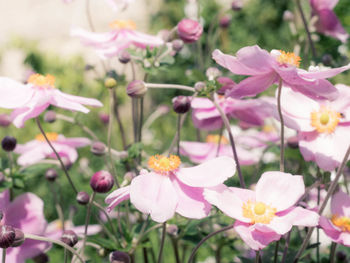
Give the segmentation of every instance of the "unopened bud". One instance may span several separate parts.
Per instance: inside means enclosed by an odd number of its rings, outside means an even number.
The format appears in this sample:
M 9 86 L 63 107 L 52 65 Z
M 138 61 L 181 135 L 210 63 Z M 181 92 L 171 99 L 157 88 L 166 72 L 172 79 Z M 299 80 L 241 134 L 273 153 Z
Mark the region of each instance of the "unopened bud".
M 133 178 L 137 177 L 136 176 L 136 173 L 132 171 L 130 171 L 126 173 L 125 172 L 124 179 L 125 180 L 129 182 L 131 182 Z
M 183 48 L 184 44 L 184 42 L 180 39 L 176 39 L 172 41 L 172 49 L 177 52 L 178 52 Z
M 7 127 L 11 124 L 11 120 L 9 115 L 4 113 L 5 114 L 0 114 L 0 126 L 3 127 Z
M 205 90 L 206 86 L 207 85 L 203 82 L 196 82 L 194 86 L 194 88 L 196 92 L 200 92 L 204 90 Z
M 25 240 L 24 234 L 21 229 L 16 228 L 14 229 L 15 231 L 15 237 L 14 241 L 11 246 L 12 247 L 17 247 L 21 245 L 22 245 Z
M 109 114 L 105 113 L 101 113 L 100 112 L 99 117 L 103 124 L 107 125 L 109 122 L 109 118 L 110 120 Z
M 130 82 L 128 86 L 127 87 L 127 93 L 130 97 L 137 98 L 143 97 L 147 91 L 147 89 L 146 85 L 143 81 L 139 80 L 135 80 L 131 82 Z
M 33 258 L 33 261 L 36 263 L 48 263 L 50 260 L 49 256 L 47 254 L 43 253 L 42 253 L 37 256 Z
M 221 71 L 218 68 L 214 67 L 209 67 L 206 71 L 206 75 L 208 79 L 209 80 L 211 81 L 216 79 L 218 77 L 222 75 Z
M 120 62 L 124 64 L 128 63 L 131 59 L 130 53 L 125 50 L 124 50 L 119 54 L 118 58 Z
M 11 246 L 13 243 L 15 239 L 15 231 L 13 227 L 6 225 L 2 225 L 0 228 L 0 248 L 4 248 L 5 249 Z
M 287 22 L 290 22 L 294 20 L 294 15 L 291 11 L 287 10 L 283 13 L 283 20 Z
M 51 111 L 47 111 L 44 116 L 44 121 L 50 123 L 52 123 L 56 121 L 56 113 L 54 111 L 50 110 Z
M 336 254 L 337 261 L 340 262 L 346 262 L 346 258 L 347 258 L 346 254 L 342 251 L 338 251 Z
M 91 146 L 91 151 L 94 155 L 99 156 L 103 156 L 105 154 L 106 150 L 106 145 L 102 142 L 93 142 Z
M 289 147 L 293 149 L 297 149 L 299 145 L 299 141 L 297 136 L 292 136 L 294 137 L 290 137 L 287 139 L 287 143 L 288 147 Z
M 202 34 L 203 30 L 203 28 L 199 22 L 191 19 L 183 19 L 178 23 L 177 27 L 177 31 L 180 38 L 186 43 L 191 43 L 195 42 L 199 39 Z
M 227 15 L 224 15 L 224 16 L 220 18 L 219 22 L 219 26 L 222 28 L 228 28 L 231 22 L 231 17 Z
M 78 237 L 76 233 L 72 230 L 65 230 L 62 235 L 60 239 L 62 239 L 60 240 L 69 246 L 72 247 L 78 242 Z
M 322 57 L 322 63 L 326 66 L 331 66 L 331 65 L 333 61 L 333 57 L 329 54 L 324 54 Z
M 11 152 L 15 149 L 17 142 L 17 141 L 14 137 L 10 136 L 5 136 L 2 141 L 1 144 L 4 151 Z
M 110 263 L 130 263 L 131 261 L 130 257 L 127 253 L 120 251 L 113 251 L 115 252 L 111 252 L 109 257 Z
M 166 230 L 167 233 L 172 236 L 177 236 L 178 232 L 178 228 L 177 225 L 172 224 L 168 224 L 170 225 L 167 225 Z
M 179 114 L 181 114 L 185 113 L 190 109 L 191 105 L 191 101 L 189 97 L 185 96 L 177 96 L 172 99 L 173 107 L 174 111 Z
M 240 11 L 242 9 L 243 5 L 243 4 L 242 0 L 234 0 L 231 5 L 231 9 L 234 11 Z
M 104 83 L 105 87 L 111 89 L 117 86 L 117 81 L 113 78 L 109 77 L 105 79 Z
M 85 205 L 89 203 L 89 198 L 90 200 L 89 194 L 87 192 L 81 191 L 80 193 L 79 191 L 76 197 L 77 202 L 82 205 Z
M 47 170 L 45 174 L 45 178 L 49 181 L 54 182 L 58 175 L 56 170 L 52 168 L 51 168 Z
M 112 175 L 107 171 L 102 170 L 97 172 L 91 177 L 90 184 L 90 185 L 93 190 L 94 191 L 98 193 L 106 193 L 109 191 L 110 191 L 114 184 L 114 179 Z

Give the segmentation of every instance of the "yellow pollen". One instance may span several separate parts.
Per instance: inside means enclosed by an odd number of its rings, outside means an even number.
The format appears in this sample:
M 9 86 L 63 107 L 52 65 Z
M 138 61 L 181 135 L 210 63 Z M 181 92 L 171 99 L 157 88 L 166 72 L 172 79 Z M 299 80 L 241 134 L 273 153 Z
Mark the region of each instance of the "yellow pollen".
M 116 20 L 112 22 L 108 25 L 113 29 L 125 29 L 134 30 L 136 29 L 136 25 L 134 21 L 130 20 Z
M 53 88 L 55 87 L 54 85 L 55 81 L 55 77 L 49 74 L 46 75 L 46 76 L 39 74 L 33 74 L 28 78 L 27 82 L 32 84 L 36 86 L 45 87 L 49 87 Z
M 276 131 L 275 127 L 272 125 L 264 125 L 262 129 L 262 131 L 268 133 Z
M 280 54 L 281 53 L 277 58 L 277 61 L 281 64 L 286 64 L 291 65 L 297 67 L 301 66 L 300 65 L 301 58 L 293 53 L 294 52 L 287 52 L 280 50 Z
M 338 124 L 341 117 L 341 114 L 326 107 L 325 106 L 321 106 L 320 110 L 318 111 L 311 112 L 311 117 L 310 115 L 311 121 L 311 126 L 312 126 L 320 133 L 329 133 L 327 134 L 333 133 Z
M 242 208 L 244 217 L 251 219 L 251 224 L 260 223 L 265 224 L 269 224 L 275 215 L 276 211 L 278 211 L 274 208 L 261 202 L 253 202 L 249 200 L 245 203 L 244 203 Z
M 350 218 L 348 217 L 340 217 L 337 215 L 332 215 L 331 220 L 331 221 L 333 224 L 334 225 L 341 229 L 341 231 L 346 232 L 350 232 Z
M 58 134 L 53 132 L 47 132 L 49 133 L 45 133 L 49 141 L 56 141 L 58 138 Z M 43 135 L 42 134 L 38 134 L 35 138 L 36 140 L 41 141 L 45 141 L 45 139 Z
M 180 158 L 176 155 L 171 155 L 168 157 L 161 155 L 154 155 L 156 156 L 151 156 L 148 162 L 148 165 L 150 169 L 154 170 L 154 171 L 162 174 L 166 174 L 169 172 L 176 170 L 180 166 L 181 162 Z
M 220 144 L 228 144 L 229 142 L 227 138 L 223 136 L 218 135 L 214 135 L 210 134 L 211 135 L 207 135 L 206 140 L 207 143 L 213 143 L 218 144 L 220 141 Z

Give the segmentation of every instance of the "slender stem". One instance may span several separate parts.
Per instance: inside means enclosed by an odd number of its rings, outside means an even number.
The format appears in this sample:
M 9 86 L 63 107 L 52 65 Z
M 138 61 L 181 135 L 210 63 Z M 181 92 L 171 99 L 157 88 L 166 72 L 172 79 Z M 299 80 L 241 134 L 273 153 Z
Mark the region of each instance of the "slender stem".
M 52 243 L 59 245 L 68 250 L 73 254 L 79 259 L 81 263 L 85 263 L 81 256 L 77 253 L 77 251 L 63 242 L 59 240 L 52 239 L 47 237 L 44 237 L 32 234 L 25 234 L 25 239 L 29 239 L 41 241 L 44 241 Z
M 278 259 L 278 255 L 279 245 L 279 241 L 280 240 L 276 241 L 275 245 L 274 258 L 274 263 L 277 263 Z
M 62 208 L 59 203 L 58 200 L 57 193 L 55 188 L 53 184 L 55 183 L 53 182 L 49 182 L 51 192 L 52 192 L 54 200 L 56 210 L 59 218 L 62 224 L 62 231 L 65 231 L 65 223 L 64 214 Z
M 320 230 L 321 229 L 317 228 L 317 244 L 318 244 L 316 248 L 316 255 L 317 263 L 320 263 L 320 248 L 319 244 L 320 240 Z M 318 186 L 317 189 L 317 206 L 319 206 L 320 202 L 320 186 Z M 319 175 L 319 171 L 320 171 L 318 167 L 318 173 Z
M 220 156 L 219 155 L 220 150 L 221 146 L 222 139 L 223 135 L 223 127 L 221 127 L 220 130 L 219 135 L 219 139 L 216 153 L 216 157 Z
M 284 121 L 281 106 L 281 102 L 282 84 L 282 79 L 280 78 L 279 82 L 277 100 L 277 104 L 278 112 L 280 120 L 280 133 L 281 131 L 280 138 L 280 171 L 283 172 L 284 172 L 284 132 Z
M 83 255 L 86 242 L 87 237 L 88 227 L 90 220 L 91 214 L 91 210 L 92 204 L 94 200 L 96 193 L 97 192 L 93 192 L 93 194 L 91 195 L 87 209 L 86 217 L 85 221 L 85 225 L 83 241 L 80 251 L 81 251 L 81 255 L 82 253 Z
M 2 250 L 2 263 L 5 263 L 6 261 L 6 250 L 4 247 Z
M 188 91 L 195 92 L 195 89 L 191 87 L 183 85 L 171 84 L 165 84 L 149 83 L 145 83 L 146 87 L 149 88 L 160 88 L 175 89 L 184 90 Z
M 159 253 L 158 257 L 158 261 L 156 262 L 160 263 L 162 262 L 163 250 L 165 241 L 166 231 L 166 222 L 163 223 L 162 231 L 162 235 L 161 240 Z
M 90 29 L 92 30 L 90 31 L 95 31 L 95 30 L 92 20 L 90 9 L 90 0 L 86 0 L 86 13 Z
M 332 241 L 331 247 L 329 261 L 331 263 L 335 263 L 335 257 L 336 253 L 337 243 L 333 242 Z
M 287 257 L 287 254 L 289 247 L 291 235 L 291 231 L 289 231 L 286 235 L 285 241 L 285 245 L 282 258 L 281 263 L 284 263 Z
M 181 131 L 181 127 L 182 127 L 185 120 L 187 116 L 187 113 L 180 115 L 181 120 L 180 121 L 180 128 L 178 129 L 177 130 L 173 140 L 169 148 L 168 153 L 169 154 L 173 152 L 173 148 L 174 148 L 176 143 L 177 143 L 179 136 L 178 130 L 180 129 Z
M 233 153 L 234 158 L 236 163 L 238 175 L 239 176 L 240 184 L 242 188 L 246 188 L 242 173 L 240 166 L 238 157 L 233 136 L 230 125 L 229 121 L 226 115 L 222 109 L 219 104 L 214 97 L 212 100 L 215 106 L 219 112 L 220 114 L 226 129 L 229 135 L 229 138 Z
M 140 98 L 139 103 L 140 108 L 139 111 L 139 116 L 138 133 L 138 142 L 141 142 L 142 140 L 142 129 L 144 114 L 144 98 Z M 138 162 L 140 165 L 142 158 L 142 151 L 140 151 L 140 154 L 138 158 L 139 159 Z
M 229 225 L 229 226 L 224 227 L 209 234 L 200 241 L 192 251 L 188 261 L 188 263 L 191 263 L 193 260 L 197 251 L 201 246 L 202 244 L 206 242 L 206 240 L 207 240 L 213 236 L 214 236 L 220 233 L 228 230 L 233 228 L 233 225 Z
M 78 193 L 78 192 L 72 180 L 71 179 L 69 174 L 63 162 L 58 153 L 49 140 L 46 135 L 42 127 L 40 122 L 39 117 L 36 117 L 36 122 L 38 127 L 40 131 L 44 137 L 46 141 L 54 153 L 60 163 L 61 167 L 65 174 L 71 186 L 76 194 Z
M 255 263 L 259 263 L 260 255 L 260 251 L 258 250 L 257 249 L 256 254 Z
M 171 237 L 171 241 L 174 251 L 175 259 L 176 263 L 181 263 L 179 253 L 178 244 L 178 240 L 176 239 L 177 238 Z
M 66 249 L 64 247 L 64 263 L 68 263 L 68 254 Z
M 115 228 L 113 223 L 112 223 L 111 219 L 108 214 L 105 210 L 105 208 L 100 205 L 100 204 L 95 201 L 93 201 L 93 205 L 97 207 L 99 209 L 100 209 L 101 212 L 103 212 L 107 219 L 112 229 L 113 234 L 116 235 L 117 233 L 117 232 Z
M 134 141 L 136 144 L 137 140 L 137 118 L 138 120 L 137 115 L 137 100 L 136 98 L 132 98 L 132 113 L 133 125 L 133 129 Z
M 115 89 L 113 92 L 114 106 L 114 114 L 118 124 L 121 137 L 123 146 L 124 151 L 127 147 L 126 138 L 124 127 L 122 122 L 121 119 L 119 112 L 118 102 L 117 97 Z
M 318 212 L 321 216 L 331 196 L 334 192 L 338 183 L 338 182 L 346 164 L 350 154 L 350 145 L 349 145 L 345 155 L 339 168 L 338 168 L 336 176 L 329 188 L 326 196 Z M 315 227 L 310 227 L 300 249 L 299 250 L 296 255 L 294 259 L 294 263 L 298 262 L 300 257 L 306 248 L 309 241 L 311 237 L 313 231 Z
M 181 123 L 181 114 L 178 114 L 177 119 L 177 154 L 179 157 L 180 149 L 180 140 L 181 134 L 180 136 L 181 126 L 182 126 Z
M 142 248 L 143 253 L 144 263 L 149 263 L 148 258 L 147 248 L 145 247 Z

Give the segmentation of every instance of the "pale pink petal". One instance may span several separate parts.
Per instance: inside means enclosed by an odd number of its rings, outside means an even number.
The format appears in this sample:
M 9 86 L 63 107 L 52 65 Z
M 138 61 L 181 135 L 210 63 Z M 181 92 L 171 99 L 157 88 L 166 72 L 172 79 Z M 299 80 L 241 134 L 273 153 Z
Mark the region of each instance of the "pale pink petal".
M 229 157 L 223 156 L 208 161 L 197 166 L 192 167 L 188 168 L 180 168 L 176 173 L 176 177 L 185 184 L 189 186 L 196 187 L 212 187 L 218 185 L 222 183 L 227 179 L 235 174 L 236 170 L 236 165 L 234 159 Z M 217 168 L 220 167 L 220 169 Z
M 215 107 L 215 106 L 211 100 L 207 98 L 194 98 L 191 102 L 191 107 L 194 109 L 214 109 Z
M 81 41 L 83 44 L 98 47 L 103 46 L 107 43 L 111 43 L 117 36 L 118 35 L 118 31 L 114 31 L 103 33 L 97 33 L 88 31 L 78 27 L 71 28 L 70 35 L 74 37 L 79 37 Z
M 69 163 L 74 163 L 78 158 L 78 153 L 76 149 L 72 147 L 65 145 L 54 143 L 52 143 L 55 149 L 59 155 L 61 157 L 65 157 L 71 162 Z M 48 157 L 56 159 L 56 155 L 49 146 L 50 145 L 45 145 L 47 146 L 45 149 L 46 157 Z
M 205 161 L 212 159 L 216 157 L 217 149 L 217 145 L 213 143 L 192 142 L 186 141 L 182 141 L 184 142 L 180 142 L 180 151 L 181 155 L 187 156 L 193 162 L 198 163 L 202 163 Z
M 192 119 L 193 123 L 196 128 L 210 131 L 215 130 L 217 130 L 221 128 L 223 124 L 221 117 L 222 116 L 218 116 L 211 118 L 207 118 L 201 119 L 197 118 L 197 113 L 201 111 L 195 110 L 193 110 L 192 113 Z
M 89 225 L 88 228 L 87 235 L 94 235 L 102 231 L 102 229 L 103 229 L 101 225 L 97 225 L 98 224 L 94 225 Z M 81 225 L 83 226 L 75 226 L 67 229 L 72 230 L 79 236 L 84 236 L 85 229 L 85 225 Z
M 10 202 L 10 191 L 7 189 L 0 193 L 0 210 L 3 211 L 4 211 L 9 204 Z
M 118 189 L 109 194 L 105 199 L 105 204 L 106 202 L 109 206 L 107 208 L 108 212 L 112 212 L 110 211 L 115 208 L 118 204 L 125 200 L 128 200 L 130 197 L 130 186 L 126 186 Z
M 48 250 L 51 246 L 51 244 L 47 242 L 38 241 L 34 240 L 26 239 L 22 245 L 18 247 L 14 248 L 8 248 L 6 251 L 6 262 L 21 263 L 25 263 L 27 259 L 30 259 Z M 0 262 L 2 262 L 1 259 Z
M 30 86 L 32 85 L 25 85 L 21 83 L 5 77 L 0 77 L 0 94 L 2 94 L 0 97 L 0 107 L 5 108 L 12 109 L 20 107 L 22 107 L 28 103 L 32 98 L 35 90 Z
M 87 138 L 79 137 L 71 138 L 59 137 L 57 141 L 54 143 L 60 144 L 64 144 L 71 147 L 77 148 L 86 146 L 90 144 L 91 142 L 91 140 Z
M 146 48 L 147 46 L 152 47 L 159 46 L 164 44 L 164 41 L 160 38 L 156 36 L 146 34 L 136 31 L 128 30 L 127 33 L 127 37 L 131 42 L 132 40 L 133 44 L 137 46 L 142 48 Z
M 313 8 L 321 10 L 322 9 L 333 9 L 335 7 L 339 0 L 311 0 L 311 4 Z
M 298 74 L 301 76 L 310 79 L 322 79 L 334 77 L 342 72 L 350 69 L 350 64 L 348 64 L 348 65 L 336 68 L 324 69 L 320 69 L 309 71 L 304 71 Z
M 291 84 L 287 82 L 284 82 L 284 85 L 291 87 L 294 91 L 300 92 L 307 96 L 308 96 L 314 99 L 323 99 L 334 100 L 339 97 L 339 93 L 332 83 L 325 79 L 319 79 L 309 83 L 308 83 L 301 85 L 295 84 Z
M 331 213 L 335 215 L 342 216 L 350 217 L 350 198 L 347 194 L 340 190 L 339 191 L 335 193 L 332 197 L 331 202 Z
M 323 216 L 321 216 L 319 222 L 320 227 L 324 230 L 325 234 L 334 241 L 339 243 L 342 232 L 338 229 L 339 228 L 334 227 L 330 220 Z
M 26 166 L 34 164 L 46 158 L 48 156 L 43 148 L 44 147 L 39 146 L 38 147 L 27 151 L 25 153 L 21 154 L 17 160 L 17 163 L 22 166 Z
M 297 226 L 301 226 L 312 227 L 317 226 L 319 221 L 320 216 L 315 212 L 301 207 L 295 207 L 292 209 L 290 209 L 288 213 L 293 214 L 294 218 L 293 223 L 293 225 Z

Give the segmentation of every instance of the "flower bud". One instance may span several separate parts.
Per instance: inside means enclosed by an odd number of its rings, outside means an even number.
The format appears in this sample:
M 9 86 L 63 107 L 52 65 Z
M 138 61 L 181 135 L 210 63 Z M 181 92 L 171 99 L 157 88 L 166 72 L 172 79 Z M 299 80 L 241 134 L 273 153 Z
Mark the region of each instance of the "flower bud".
M 78 242 L 78 237 L 76 233 L 72 230 L 65 230 L 62 235 L 60 239 L 63 242 L 69 246 L 72 247 Z
M 124 50 L 119 54 L 118 58 L 121 63 L 126 64 L 131 60 L 131 58 L 130 53 L 125 50 Z
M 11 120 L 9 115 L 4 113 L 5 114 L 0 114 L 0 126 L 3 127 L 7 127 L 11 124 Z
M 342 251 L 338 251 L 336 254 L 337 262 L 346 262 L 346 258 L 347 258 L 346 254 Z
M 91 146 L 91 151 L 94 155 L 99 156 L 103 156 L 105 154 L 106 150 L 106 145 L 104 143 L 100 142 L 93 142 Z
M 222 28 L 228 28 L 231 22 L 231 17 L 227 15 L 225 15 L 219 19 L 219 26 Z
M 56 121 L 56 113 L 54 111 L 50 110 L 51 111 L 47 111 L 44 116 L 44 121 L 50 123 L 52 123 Z
M 85 205 L 89 203 L 89 198 L 90 200 L 89 194 L 87 192 L 81 191 L 80 193 L 79 191 L 76 197 L 77 202 L 82 205 Z
M 209 67 L 206 71 L 206 75 L 208 79 L 209 80 L 211 81 L 216 79 L 218 77 L 222 75 L 221 71 L 218 68 L 214 67 Z
M 113 78 L 109 77 L 105 79 L 104 83 L 105 87 L 111 89 L 117 86 L 117 81 Z
M 331 66 L 331 65 L 333 61 L 333 57 L 329 54 L 324 54 L 322 57 L 322 63 L 326 66 Z
M 61 159 L 63 163 L 67 170 L 69 170 L 72 166 L 73 165 L 71 161 L 66 157 L 64 156 L 65 157 L 61 157 Z
M 180 39 L 176 39 L 172 41 L 172 49 L 177 52 L 178 52 L 183 48 L 184 44 L 184 42 Z
M 169 224 L 168 226 L 167 224 L 166 231 L 170 236 L 175 236 L 173 237 L 177 236 L 178 232 L 178 228 L 177 225 L 171 224 Z
M 107 125 L 109 122 L 109 118 L 110 120 L 109 114 L 105 113 L 101 113 L 100 112 L 99 117 L 103 124 Z
M 129 181 L 127 182 L 131 182 L 133 178 L 137 177 L 136 176 L 136 173 L 132 171 L 128 171 L 130 172 L 126 172 L 124 176 L 124 180 Z
M 189 97 L 185 96 L 177 96 L 172 99 L 173 107 L 174 111 L 179 114 L 181 114 L 185 113 L 189 110 L 191 105 L 191 101 Z
M 15 138 L 11 136 L 5 136 L 2 141 L 1 144 L 4 151 L 11 152 L 15 149 L 17 142 Z
M 283 20 L 287 22 L 290 22 L 294 20 L 294 15 L 291 11 L 287 10 L 285 12 L 284 10 L 283 16 Z
M 200 92 L 204 90 L 205 90 L 206 86 L 207 85 L 203 82 L 196 82 L 194 86 L 194 88 L 196 92 Z
M 199 22 L 196 21 L 191 19 L 183 19 L 178 23 L 177 27 L 177 31 L 180 38 L 186 43 L 192 43 L 197 41 L 200 37 L 202 35 L 203 29 Z
M 146 85 L 143 81 L 139 80 L 135 80 L 131 82 L 130 82 L 128 86 L 127 87 L 127 93 L 130 97 L 137 98 L 143 97 L 147 91 L 147 89 Z
M 13 243 L 15 239 L 15 231 L 13 227 L 6 225 L 4 225 L 0 227 L 0 248 L 4 248 L 5 249 L 11 246 Z
M 47 170 L 45 174 L 45 178 L 49 181 L 54 182 L 58 175 L 56 170 L 52 168 L 51 168 Z
M 287 143 L 288 147 L 292 148 L 293 149 L 297 149 L 299 144 L 298 145 L 299 141 L 297 136 L 292 136 L 294 137 L 291 137 L 287 139 Z
M 21 229 L 16 228 L 14 229 L 15 231 L 15 237 L 14 241 L 11 246 L 12 247 L 17 247 L 21 245 L 22 245 L 25 240 L 24 234 Z
M 113 251 L 115 252 L 111 252 L 109 256 L 110 263 L 130 263 L 131 261 L 130 257 L 127 253 L 120 251 Z
M 107 171 L 102 170 L 97 172 L 92 176 L 92 177 L 90 181 L 90 185 L 93 190 L 98 193 L 107 193 L 113 187 L 114 183 L 114 179 L 112 175 Z
M 234 11 L 240 11 L 242 9 L 243 5 L 243 4 L 242 0 L 234 0 L 231 5 L 231 9 Z
M 50 262 L 50 259 L 48 255 L 44 253 L 42 253 L 40 254 L 32 259 L 34 260 L 33 261 L 36 263 L 46 263 Z

